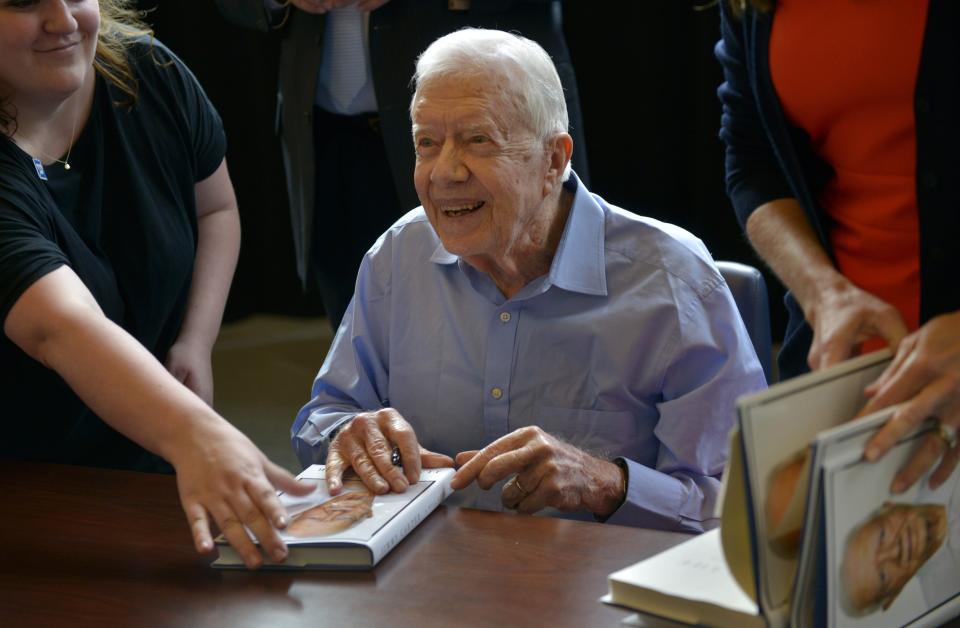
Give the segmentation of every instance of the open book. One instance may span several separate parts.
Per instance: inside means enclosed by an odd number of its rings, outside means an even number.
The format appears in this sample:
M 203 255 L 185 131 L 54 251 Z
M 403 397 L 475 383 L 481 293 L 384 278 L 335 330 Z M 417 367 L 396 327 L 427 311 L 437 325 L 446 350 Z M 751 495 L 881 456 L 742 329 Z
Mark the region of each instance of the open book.
M 358 479 L 346 479 L 340 495 L 332 497 L 326 492 L 324 465 L 312 465 L 297 476 L 299 480 L 318 481 L 318 489 L 305 497 L 295 497 L 281 492 L 280 499 L 291 518 L 290 525 L 279 533 L 290 551 L 284 563 L 275 563 L 264 555 L 264 568 L 297 569 L 359 570 L 372 568 L 451 493 L 450 482 L 454 473 L 454 468 L 423 469 L 419 482 L 411 485 L 404 493 L 371 494 Z M 243 560 L 221 534 L 215 541 L 220 556 L 211 564 L 216 568 L 244 568 Z
M 702 563 L 720 564 L 711 580 L 696 592 L 699 613 L 694 621 L 708 625 L 737 626 L 759 622 L 773 627 L 937 625 L 960 612 L 960 475 L 957 471 L 939 489 L 930 490 L 926 476 L 904 494 L 894 495 L 888 490 L 894 476 L 934 426 L 931 421 L 905 437 L 881 460 L 871 465 L 861 458 L 865 443 L 888 421 L 895 407 L 851 422 L 866 401 L 862 389 L 881 374 L 891 360 L 888 351 L 863 356 L 771 387 L 738 400 L 739 421 L 731 436 L 731 456 L 724 474 L 721 520 L 718 542 L 706 542 L 700 537 L 610 576 L 611 601 L 689 623 L 683 612 L 691 607 L 690 562 L 669 558 L 696 548 Z M 635 604 L 617 591 L 648 591 L 655 587 L 662 596 L 659 605 Z M 661 586 L 667 573 L 679 579 L 676 589 L 665 592 Z M 645 568 L 657 560 L 656 572 Z M 728 588 L 735 583 L 737 596 Z

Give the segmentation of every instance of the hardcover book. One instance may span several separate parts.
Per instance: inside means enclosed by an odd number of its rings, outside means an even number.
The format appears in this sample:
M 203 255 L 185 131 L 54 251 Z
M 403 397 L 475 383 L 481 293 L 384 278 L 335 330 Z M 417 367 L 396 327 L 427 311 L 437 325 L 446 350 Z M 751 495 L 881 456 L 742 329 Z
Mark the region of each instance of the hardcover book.
M 777 385 L 738 400 L 738 423 L 731 436 L 731 449 L 721 497 L 721 527 L 632 567 L 610 575 L 610 602 L 684 622 L 718 626 L 765 625 L 773 627 L 939 625 L 960 611 L 960 471 L 934 490 L 925 477 L 901 495 L 889 492 L 893 477 L 936 424 L 930 420 L 900 440 L 881 460 L 870 464 L 863 459 L 863 446 L 889 419 L 896 407 L 851 421 L 866 402 L 863 391 L 891 363 L 889 350 L 863 356 Z M 691 562 L 669 557 L 698 555 L 700 565 L 712 565 L 713 580 L 692 592 L 693 575 L 678 578 L 667 591 L 662 585 L 668 575 L 690 570 Z M 689 617 L 690 597 L 698 594 L 697 616 Z M 656 606 L 645 596 L 658 585 Z M 657 573 L 644 568 L 657 560 Z M 704 540 L 710 534 L 717 542 Z
M 265 555 L 263 568 L 284 569 L 357 570 L 371 569 L 442 502 L 451 492 L 450 481 L 454 473 L 454 468 L 423 469 L 419 482 L 411 485 L 404 493 L 371 494 L 358 479 L 345 479 L 343 491 L 333 498 L 326 492 L 324 465 L 312 465 L 297 476 L 298 480 L 317 481 L 317 490 L 305 497 L 295 497 L 281 492 L 280 499 L 290 515 L 290 525 L 279 533 L 289 549 L 287 560 L 278 564 Z M 211 565 L 216 568 L 244 568 L 243 560 L 221 534 L 215 541 L 220 556 Z

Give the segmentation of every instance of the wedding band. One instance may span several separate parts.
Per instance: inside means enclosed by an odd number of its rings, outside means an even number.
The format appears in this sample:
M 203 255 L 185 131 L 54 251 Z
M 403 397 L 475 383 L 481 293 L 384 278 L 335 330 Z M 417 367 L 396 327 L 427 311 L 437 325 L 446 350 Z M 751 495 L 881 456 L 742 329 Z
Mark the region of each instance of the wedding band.
M 514 476 L 513 480 L 516 487 L 521 493 L 525 496 L 529 495 L 529 491 L 525 490 L 522 486 L 519 481 L 519 476 Z
M 937 422 L 938 430 L 937 434 L 944 442 L 948 450 L 953 450 L 957 445 L 957 431 L 955 427 L 949 426 L 938 420 Z

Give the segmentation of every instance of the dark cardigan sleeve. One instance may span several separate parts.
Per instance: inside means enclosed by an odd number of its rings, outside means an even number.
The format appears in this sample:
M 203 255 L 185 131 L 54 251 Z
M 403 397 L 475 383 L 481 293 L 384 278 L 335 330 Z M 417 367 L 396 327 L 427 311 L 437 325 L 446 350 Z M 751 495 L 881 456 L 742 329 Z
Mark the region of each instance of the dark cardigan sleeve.
M 760 50 L 758 46 L 748 47 L 747 35 L 755 31 L 757 17 L 750 8 L 739 20 L 731 16 L 726 1 L 721 0 L 721 39 L 715 47 L 715 53 L 722 66 L 725 80 L 717 91 L 722 104 L 720 137 L 726 147 L 725 163 L 727 192 L 735 209 L 739 221 L 743 227 L 749 216 L 757 207 L 775 199 L 793 197 L 795 194 L 783 173 L 780 162 L 771 143 L 755 94 L 757 77 L 751 77 L 750 67 L 756 68 L 757 54 L 766 55 L 766 49 Z M 771 86 L 769 97 L 775 98 Z

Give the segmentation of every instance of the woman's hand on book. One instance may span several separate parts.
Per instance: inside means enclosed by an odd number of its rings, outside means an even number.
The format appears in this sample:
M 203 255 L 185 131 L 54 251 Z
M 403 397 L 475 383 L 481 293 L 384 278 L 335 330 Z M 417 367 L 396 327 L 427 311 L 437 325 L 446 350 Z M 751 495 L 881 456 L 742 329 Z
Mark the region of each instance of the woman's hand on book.
M 341 492 L 344 472 L 351 467 L 367 487 L 376 494 L 383 494 L 391 491 L 404 492 L 409 485 L 419 481 L 421 468 L 453 467 L 453 460 L 447 456 L 429 451 L 420 446 L 412 426 L 392 407 L 372 412 L 359 413 L 348 423 L 340 429 L 330 446 L 325 465 L 328 493 L 335 495 Z M 395 446 L 400 450 L 401 466 L 395 466 L 391 455 Z
M 221 419 L 192 430 L 176 448 L 177 455 L 170 457 L 175 468 L 181 503 L 190 526 L 197 551 L 204 554 L 212 551 L 214 546 L 210 530 L 211 516 L 248 568 L 258 568 L 262 562 L 261 554 L 247 533 L 245 526 L 256 536 L 264 550 L 277 562 L 285 559 L 288 550 L 275 529 L 287 526 L 287 515 L 276 494 L 276 488 L 295 495 L 305 495 L 316 488 L 312 482 L 298 482 L 292 474 L 272 463 L 246 436 Z
M 901 342 L 892 363 L 880 377 L 865 390 L 870 400 L 858 416 L 862 416 L 888 406 L 903 402 L 885 426 L 867 444 L 865 455 L 868 460 L 876 460 L 887 452 L 897 441 L 927 418 L 935 417 L 945 426 L 948 433 L 960 427 L 960 311 L 933 318 Z M 891 489 L 895 493 L 904 492 L 940 459 L 940 463 L 929 479 L 931 487 L 936 488 L 950 476 L 960 458 L 960 448 L 952 445 L 938 432 L 930 434 L 916 450 L 907 464 L 895 477 Z
M 560 440 L 535 425 L 516 429 L 479 451 L 460 452 L 455 459 L 461 465 L 450 484 L 455 491 L 464 488 L 475 480 L 482 489 L 487 490 L 506 477 L 513 475 L 512 479 L 504 485 L 501 496 L 502 503 L 507 508 L 531 514 L 550 506 L 563 511 L 588 511 L 604 518 L 613 513 L 623 501 L 626 489 L 623 472 L 619 466 L 609 461 L 598 459 L 575 447 Z

